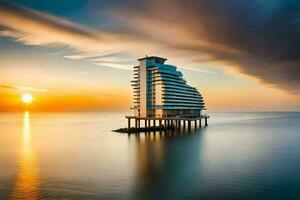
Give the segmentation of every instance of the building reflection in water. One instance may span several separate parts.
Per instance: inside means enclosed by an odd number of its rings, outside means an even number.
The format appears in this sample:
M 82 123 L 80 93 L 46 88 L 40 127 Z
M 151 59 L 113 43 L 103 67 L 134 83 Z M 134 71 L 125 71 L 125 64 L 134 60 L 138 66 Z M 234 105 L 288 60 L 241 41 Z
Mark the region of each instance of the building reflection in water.
M 30 112 L 26 111 L 23 116 L 23 128 L 21 140 L 23 141 L 21 143 L 22 145 L 19 152 L 18 168 L 18 172 L 14 186 L 11 196 L 11 200 L 12 199 L 33 200 L 38 199 L 39 193 L 38 195 L 39 181 L 38 172 L 38 168 L 35 151 L 32 145 L 32 138 L 30 126 Z
M 173 198 L 180 197 L 185 198 L 187 190 L 183 190 L 183 188 L 190 187 L 190 189 L 194 189 L 198 186 L 199 178 L 201 173 L 202 147 L 203 149 L 202 140 L 202 135 L 204 130 L 195 130 L 185 131 L 181 130 L 179 131 L 155 132 L 137 134 L 129 136 L 129 139 L 135 141 L 136 145 L 135 153 L 137 169 L 136 174 L 136 199 L 167 199 L 171 197 L 163 196 L 165 194 L 173 194 Z

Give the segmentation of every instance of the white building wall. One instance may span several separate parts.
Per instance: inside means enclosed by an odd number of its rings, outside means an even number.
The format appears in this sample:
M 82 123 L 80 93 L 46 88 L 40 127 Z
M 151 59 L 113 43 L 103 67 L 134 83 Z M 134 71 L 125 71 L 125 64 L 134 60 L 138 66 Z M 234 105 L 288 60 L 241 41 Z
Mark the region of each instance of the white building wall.
M 147 115 L 147 82 L 147 74 L 146 59 L 140 61 L 140 95 L 140 117 L 146 117 Z
M 157 106 L 161 106 L 163 105 L 163 101 L 162 97 L 163 97 L 162 85 L 158 84 L 156 85 L 155 86 L 155 105 Z M 162 109 L 156 109 L 155 114 L 158 117 L 162 117 L 163 113 Z

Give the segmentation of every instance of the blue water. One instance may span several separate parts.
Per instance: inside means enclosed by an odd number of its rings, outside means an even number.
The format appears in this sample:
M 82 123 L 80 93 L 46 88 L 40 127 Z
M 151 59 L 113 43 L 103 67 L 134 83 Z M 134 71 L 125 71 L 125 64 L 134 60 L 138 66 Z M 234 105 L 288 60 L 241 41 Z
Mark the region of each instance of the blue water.
M 152 199 L 236 199 L 240 200 L 279 199 L 300 199 L 300 113 L 210 113 L 209 126 L 195 131 L 187 132 L 182 131 L 163 133 L 156 133 L 133 135 L 115 133 L 110 130 L 124 127 L 127 123 L 122 113 L 25 113 L 0 113 L 0 199 Z

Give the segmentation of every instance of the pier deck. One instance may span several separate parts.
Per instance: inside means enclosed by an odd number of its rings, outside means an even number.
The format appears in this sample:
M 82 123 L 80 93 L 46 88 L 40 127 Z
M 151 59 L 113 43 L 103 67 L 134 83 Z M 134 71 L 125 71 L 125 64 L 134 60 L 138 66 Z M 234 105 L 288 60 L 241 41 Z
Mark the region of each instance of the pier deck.
M 194 125 L 194 128 L 202 127 L 202 120 L 204 120 L 204 126 L 208 126 L 208 120 L 209 116 L 205 115 L 200 115 L 202 116 L 195 116 L 191 117 L 191 116 L 184 117 L 180 116 L 160 117 L 144 117 L 130 116 L 126 116 L 126 117 L 128 121 L 128 127 L 126 128 L 120 129 L 115 131 L 122 132 L 132 133 L 135 132 L 141 132 L 155 130 L 177 129 L 182 127 L 185 129 L 186 127 L 191 130 L 191 126 Z M 135 123 L 133 127 L 131 127 L 131 122 L 133 119 Z M 141 125 L 141 121 L 142 121 L 144 125 L 142 128 Z

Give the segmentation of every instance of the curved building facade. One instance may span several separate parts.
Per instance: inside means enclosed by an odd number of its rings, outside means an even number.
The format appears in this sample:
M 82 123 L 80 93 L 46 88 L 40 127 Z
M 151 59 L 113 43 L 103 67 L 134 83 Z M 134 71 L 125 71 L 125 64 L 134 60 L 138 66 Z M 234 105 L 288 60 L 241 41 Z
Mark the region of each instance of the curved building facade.
M 132 109 L 134 109 L 136 117 L 197 117 L 201 115 L 201 111 L 206 109 L 202 95 L 192 86 L 188 85 L 181 72 L 177 70 L 176 66 L 165 64 L 166 58 L 151 56 L 138 59 L 139 65 L 134 67 L 134 80 L 131 81 L 132 83 L 134 98 L 134 105 Z

